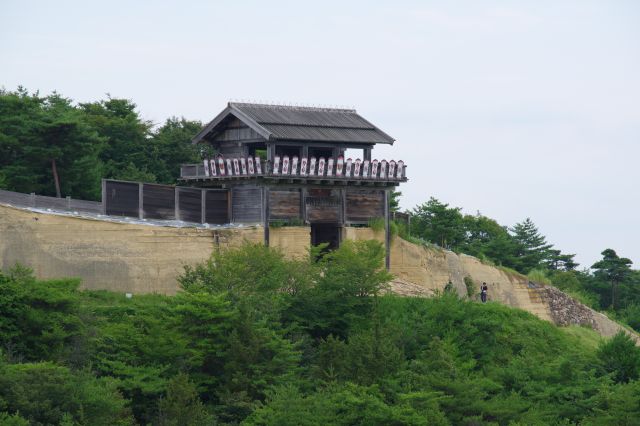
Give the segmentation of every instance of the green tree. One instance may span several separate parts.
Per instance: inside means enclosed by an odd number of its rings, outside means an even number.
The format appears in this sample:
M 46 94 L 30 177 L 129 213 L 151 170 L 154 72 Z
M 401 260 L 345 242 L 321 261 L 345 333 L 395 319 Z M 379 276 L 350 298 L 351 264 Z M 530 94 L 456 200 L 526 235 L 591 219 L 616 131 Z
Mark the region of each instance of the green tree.
M 148 142 L 149 158 L 149 162 L 148 169 L 152 171 L 159 183 L 171 184 L 175 184 L 180 174 L 180 165 L 184 163 L 191 163 L 198 162 L 201 158 L 199 154 L 198 148 L 191 144 L 191 139 L 202 129 L 202 123 L 198 121 L 190 121 L 183 118 L 171 117 L 165 121 L 163 125 L 154 131 Z
M 483 256 L 498 264 L 512 268 L 517 267 L 517 243 L 509 233 L 507 228 L 499 224 L 494 220 L 482 215 L 478 214 L 476 215 L 465 215 L 463 219 L 463 224 L 465 232 L 465 240 L 460 249 L 467 254 L 483 258 Z
M 136 108 L 136 104 L 127 99 L 113 98 L 109 96 L 107 100 L 80 104 L 80 108 L 84 113 L 86 122 L 106 141 L 104 148 L 100 153 L 100 158 L 104 165 L 103 178 L 121 179 L 130 163 L 139 171 L 146 174 L 147 178 L 155 177 L 149 153 L 149 142 L 151 134 L 152 123 L 142 119 Z M 131 176 L 131 169 L 126 174 Z
M 538 229 L 530 218 L 526 218 L 523 222 L 517 223 L 511 230 L 517 245 L 518 269 L 520 272 L 527 273 L 531 270 L 540 266 L 549 256 L 549 251 L 553 246 L 547 243 L 545 237 L 541 235 Z
M 618 285 L 626 280 L 631 274 L 631 267 L 632 261 L 627 258 L 620 258 L 613 249 L 607 249 L 602 252 L 603 259 L 592 265 L 595 277 L 609 283 L 611 287 L 611 308 L 615 310 L 616 308 L 616 290 Z
M 197 426 L 213 425 L 213 416 L 207 412 L 205 407 L 200 399 L 195 386 L 189 379 L 188 375 L 184 374 L 177 374 L 168 384 L 165 398 L 161 399 L 158 404 L 158 416 L 155 423 L 159 426 L 180 426 L 184 425 Z
M 620 331 L 612 338 L 600 345 L 597 354 L 606 372 L 612 374 L 614 380 L 619 383 L 626 383 L 632 380 L 637 380 L 640 376 L 640 348 L 636 347 L 635 343 L 624 331 Z
M 0 364 L 0 401 L 4 401 L 9 411 L 28 419 L 30 424 L 37 425 L 60 424 L 64 419 L 72 420 L 74 424 L 95 426 L 132 425 L 133 421 L 126 402 L 118 391 L 116 382 L 110 378 L 98 379 L 86 372 L 72 372 L 69 368 L 48 363 L 8 364 Z
M 448 204 L 444 204 L 432 197 L 429 201 L 421 205 L 414 208 L 412 212 L 412 233 L 427 240 L 446 248 L 455 248 L 465 241 L 465 232 L 463 224 L 463 218 L 460 208 L 451 208 Z
M 24 88 L 14 92 L 0 91 L 0 169 L 5 188 L 20 192 L 34 192 L 46 195 L 69 195 L 78 198 L 97 199 L 99 195 L 100 181 L 102 169 L 98 156 L 103 146 L 104 140 L 85 122 L 83 114 L 72 104 L 71 100 L 54 93 L 46 97 L 28 93 Z
M 400 208 L 400 197 L 402 196 L 402 192 L 393 190 L 395 191 L 390 192 L 389 202 L 389 206 L 390 212 L 399 212 Z

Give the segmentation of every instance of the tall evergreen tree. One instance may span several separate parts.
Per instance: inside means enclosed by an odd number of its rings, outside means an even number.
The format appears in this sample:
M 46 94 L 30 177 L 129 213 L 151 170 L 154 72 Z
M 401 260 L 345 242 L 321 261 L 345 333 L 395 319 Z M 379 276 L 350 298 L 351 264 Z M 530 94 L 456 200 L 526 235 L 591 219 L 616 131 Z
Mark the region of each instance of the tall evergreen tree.
M 46 97 L 41 97 L 38 93 L 30 94 L 24 89 L 20 88 L 15 92 L 0 91 L 0 155 L 0 167 L 4 188 L 20 192 L 34 192 L 46 195 L 69 195 L 79 198 L 97 198 L 102 170 L 98 155 L 103 146 L 103 140 L 83 119 L 82 113 L 72 105 L 71 100 L 54 93 Z
M 540 266 L 549 256 L 552 245 L 547 243 L 545 237 L 541 234 L 536 226 L 530 218 L 526 218 L 523 222 L 518 223 L 511 229 L 515 241 L 517 245 L 518 266 L 520 271 L 526 273 L 535 268 Z
M 181 164 L 198 162 L 200 159 L 198 148 L 191 144 L 191 139 L 199 132 L 202 127 L 202 123 L 198 121 L 192 121 L 181 118 L 171 117 L 160 127 L 155 131 L 149 140 L 147 145 L 148 155 L 148 169 L 156 176 L 157 182 L 161 183 L 172 184 L 176 183 L 179 176 Z
M 603 255 L 603 259 L 592 265 L 595 277 L 610 283 L 611 287 L 611 308 L 615 310 L 616 306 L 616 290 L 618 285 L 626 280 L 631 274 L 631 267 L 632 261 L 627 258 L 620 258 L 613 249 L 606 249 L 601 254 Z
M 106 144 L 99 156 L 105 167 L 103 177 L 117 179 L 130 178 L 139 174 L 149 180 L 156 182 L 155 175 L 151 169 L 151 164 L 148 145 L 151 134 L 152 123 L 142 119 L 136 108 L 136 104 L 129 100 L 110 97 L 106 100 L 90 103 L 79 104 L 85 114 L 87 122 L 97 131 L 100 136 L 106 139 Z M 126 177 L 121 175 L 126 172 Z

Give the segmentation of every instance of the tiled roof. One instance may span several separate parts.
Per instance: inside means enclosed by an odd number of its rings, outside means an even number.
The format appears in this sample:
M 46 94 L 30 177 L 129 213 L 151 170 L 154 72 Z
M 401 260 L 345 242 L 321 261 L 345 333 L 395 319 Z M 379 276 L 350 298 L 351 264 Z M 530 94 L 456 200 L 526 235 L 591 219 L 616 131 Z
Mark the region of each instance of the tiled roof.
M 194 142 L 198 142 L 221 123 L 230 114 L 235 116 L 268 140 L 276 140 L 319 142 L 335 142 L 373 144 L 378 143 L 392 144 L 394 139 L 363 118 L 353 109 L 324 108 L 274 105 L 243 103 L 229 103 L 227 108 L 210 123 L 194 138 Z

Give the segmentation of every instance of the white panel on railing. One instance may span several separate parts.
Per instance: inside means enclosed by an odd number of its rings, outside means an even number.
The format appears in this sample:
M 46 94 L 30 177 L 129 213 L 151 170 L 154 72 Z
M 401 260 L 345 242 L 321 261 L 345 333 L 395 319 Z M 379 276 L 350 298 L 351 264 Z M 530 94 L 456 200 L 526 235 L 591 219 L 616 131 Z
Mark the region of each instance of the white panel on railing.
M 260 157 L 256 156 L 255 159 L 256 173 L 260 175 L 262 174 L 262 170 L 261 161 Z
M 401 160 L 399 160 L 397 164 L 397 172 L 396 176 L 399 180 L 400 179 L 403 177 L 404 169 L 404 162 Z
M 380 169 L 379 178 L 382 179 L 386 179 L 387 166 L 387 162 L 384 158 L 380 163 Z
M 327 169 L 327 173 L 326 173 L 329 177 L 333 175 L 333 172 L 334 160 L 331 156 L 328 160 Z
M 364 160 L 362 166 L 362 177 L 364 178 L 368 178 L 369 176 L 369 167 L 370 163 L 369 160 Z
M 212 159 L 210 161 L 209 159 L 210 170 L 211 176 L 216 177 L 217 177 L 217 173 L 215 161 L 216 160 Z
M 325 170 L 325 159 L 324 157 L 320 157 L 318 163 L 318 170 L 317 175 L 320 176 L 324 176 Z
M 237 158 L 234 158 L 233 161 L 234 175 L 240 175 L 240 171 L 239 162 Z
M 301 160 L 300 175 L 302 176 L 306 176 L 307 172 L 308 159 L 305 157 L 304 156 Z
M 309 170 L 309 174 L 310 176 L 314 176 L 315 175 L 316 163 L 316 158 L 311 156 Z
M 296 155 L 292 158 L 291 169 L 291 175 L 297 175 L 297 171 L 299 159 Z
M 377 178 L 378 172 L 378 167 L 379 163 L 377 159 L 374 159 L 371 164 L 372 165 L 371 170 L 371 177 L 373 178 Z
M 246 159 L 243 157 L 240 158 L 240 163 L 242 174 L 245 175 L 247 174 L 247 170 Z
M 345 169 L 345 177 L 350 177 L 351 175 L 352 163 L 352 159 L 350 158 L 348 158 L 346 162 Z
M 272 174 L 279 174 L 280 164 L 280 156 L 275 156 L 274 161 Z
M 395 178 L 395 170 L 396 162 L 393 160 L 392 159 L 389 163 L 388 175 L 391 179 Z
M 226 162 L 228 173 L 228 175 L 231 176 L 235 173 L 233 173 L 233 169 L 232 160 L 228 158 L 227 157 Z
M 361 165 L 361 161 L 358 157 L 358 159 L 356 159 L 354 167 L 354 177 L 360 177 L 361 173 L 361 169 L 362 169 Z
M 205 159 L 204 162 L 204 173 L 206 177 L 209 177 L 210 174 L 209 173 L 208 160 Z
M 218 157 L 218 163 L 220 174 L 220 176 L 224 176 L 226 175 L 225 164 L 224 160 L 222 157 Z
M 336 176 L 341 177 L 343 173 L 344 160 L 343 156 L 339 156 L 336 165 Z
M 254 161 L 252 157 L 248 157 L 247 159 L 248 167 L 248 171 L 249 175 L 253 175 L 255 174 Z
M 289 156 L 283 156 L 282 174 L 284 175 L 288 175 L 289 173 L 289 169 L 290 163 Z

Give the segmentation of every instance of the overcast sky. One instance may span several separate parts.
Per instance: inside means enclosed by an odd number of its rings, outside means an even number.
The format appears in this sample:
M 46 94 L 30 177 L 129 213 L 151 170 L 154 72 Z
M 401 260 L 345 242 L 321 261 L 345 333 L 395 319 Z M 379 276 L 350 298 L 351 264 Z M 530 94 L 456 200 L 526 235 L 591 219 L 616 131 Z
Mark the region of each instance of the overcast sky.
M 640 1 L 520 1 L 394 2 L 348 1 L 279 2 L 275 1 L 180 2 L 96 1 L 0 1 L 0 85 L 12 91 L 19 85 L 45 94 L 55 90 L 79 102 L 105 98 L 105 93 L 134 100 L 144 117 L 158 123 L 174 115 L 208 122 L 232 99 L 241 100 L 350 106 L 398 140 L 394 146 L 374 149 L 375 158 L 402 159 L 407 163 L 410 182 L 402 185 L 402 206 L 409 209 L 433 196 L 473 214 L 477 211 L 510 226 L 530 216 L 550 242 L 565 252 L 575 253 L 582 266 L 590 266 L 607 247 L 640 264 Z

